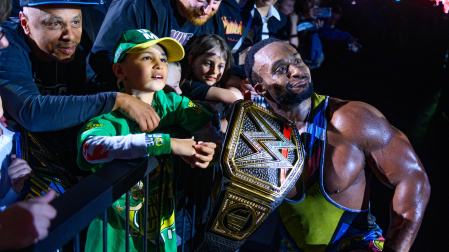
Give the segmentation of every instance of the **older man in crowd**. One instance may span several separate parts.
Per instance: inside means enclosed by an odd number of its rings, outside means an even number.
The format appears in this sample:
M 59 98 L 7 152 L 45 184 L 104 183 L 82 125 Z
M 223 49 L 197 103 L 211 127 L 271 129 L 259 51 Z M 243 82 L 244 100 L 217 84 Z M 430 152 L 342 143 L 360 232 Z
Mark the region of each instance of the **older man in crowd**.
M 79 45 L 82 32 L 82 14 L 79 6 L 89 6 L 97 3 L 86 0 L 69 0 L 65 1 L 47 0 L 20 0 L 23 10 L 20 14 L 20 18 L 5 22 L 2 26 L 10 43 L 9 47 L 1 51 L 2 55 L 0 59 L 0 94 L 4 102 L 5 109 L 10 116 L 27 130 L 31 132 L 39 132 L 58 131 L 50 134 L 23 134 L 29 141 L 24 142 L 26 152 L 24 154 L 32 166 L 45 167 L 44 172 L 52 174 L 69 170 L 76 171 L 75 157 L 77 128 L 70 128 L 78 125 L 95 116 L 106 113 L 116 109 L 120 109 L 138 122 L 142 130 L 150 132 L 158 125 L 159 117 L 149 105 L 129 95 L 115 92 L 106 92 L 96 93 L 103 88 L 86 83 L 86 62 L 85 53 Z M 74 181 L 72 176 L 65 184 L 71 185 Z

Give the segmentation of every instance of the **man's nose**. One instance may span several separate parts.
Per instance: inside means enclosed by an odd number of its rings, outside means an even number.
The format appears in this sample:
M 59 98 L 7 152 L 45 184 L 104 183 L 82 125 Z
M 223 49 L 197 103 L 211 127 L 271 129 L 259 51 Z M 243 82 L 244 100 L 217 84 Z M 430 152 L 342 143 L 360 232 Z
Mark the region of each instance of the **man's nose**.
M 206 0 L 204 3 L 204 4 L 201 9 L 202 11 L 205 15 L 209 15 L 212 11 L 212 7 L 213 3 L 214 0 Z
M 301 66 L 297 66 L 293 64 L 289 66 L 290 77 L 297 78 L 299 78 L 307 74 L 307 71 L 305 67 Z
M 76 29 L 70 26 L 66 26 L 65 30 L 63 32 L 62 36 L 63 40 L 69 41 L 73 41 L 75 40 L 75 36 L 73 28 L 74 29 Z

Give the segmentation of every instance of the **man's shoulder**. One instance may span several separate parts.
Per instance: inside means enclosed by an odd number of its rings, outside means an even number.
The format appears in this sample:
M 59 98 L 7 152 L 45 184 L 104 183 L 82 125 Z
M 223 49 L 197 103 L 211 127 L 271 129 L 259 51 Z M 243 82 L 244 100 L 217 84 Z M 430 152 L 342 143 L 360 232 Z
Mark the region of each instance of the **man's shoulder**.
M 21 27 L 18 21 L 18 20 L 13 19 L 15 20 L 9 20 L 5 22 L 1 25 L 4 30 L 6 30 L 6 36 L 8 40 L 11 47 L 16 48 L 19 50 L 23 50 L 27 52 L 28 54 L 31 50 L 26 42 L 25 37 L 22 32 L 20 32 Z
M 26 42 L 25 37 L 19 31 L 19 29 L 23 29 L 14 22 L 8 21 L 1 25 L 3 29 L 6 30 L 6 35 L 5 35 L 9 42 L 9 46 L 1 50 L 0 63 L 0 68 L 1 78 L 8 79 L 24 78 L 24 77 L 28 78 L 31 73 L 31 61 L 30 57 L 31 53 L 31 49 Z
M 110 8 L 108 10 L 107 16 L 113 17 L 116 15 L 125 13 L 129 14 L 134 12 L 134 15 L 140 15 L 142 19 L 152 18 L 152 15 L 155 15 L 159 17 L 165 17 L 167 14 L 167 8 L 171 8 L 170 7 L 169 1 L 159 0 L 122 0 L 118 1 L 113 1 Z M 138 21 L 137 19 L 133 21 Z
M 329 97 L 328 102 L 329 111 L 334 114 L 338 116 L 347 117 L 351 117 L 357 114 L 361 119 L 365 116 L 372 116 L 372 114 L 379 116 L 383 116 L 376 108 L 371 105 L 361 101 L 345 100 L 333 97 Z
M 328 130 L 333 130 L 351 142 L 358 143 L 362 145 L 371 145 L 374 141 L 383 140 L 380 138 L 387 138 L 393 134 L 395 130 L 382 113 L 373 106 L 363 102 L 357 101 L 342 100 L 340 99 L 330 97 L 328 103 Z

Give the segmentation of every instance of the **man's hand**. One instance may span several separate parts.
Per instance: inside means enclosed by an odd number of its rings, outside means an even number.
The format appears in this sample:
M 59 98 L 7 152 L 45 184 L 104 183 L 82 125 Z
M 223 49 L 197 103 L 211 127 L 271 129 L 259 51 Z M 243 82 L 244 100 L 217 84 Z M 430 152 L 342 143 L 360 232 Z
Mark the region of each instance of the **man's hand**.
M 45 195 L 41 197 L 33 199 L 27 202 L 23 201 L 14 204 L 8 207 L 2 212 L 0 212 L 0 250 L 25 248 L 47 237 L 51 219 L 55 218 L 56 214 L 56 210 L 48 203 L 55 197 L 55 191 L 51 190 Z
M 195 145 L 196 154 L 194 155 L 195 161 L 194 165 L 201 168 L 207 168 L 212 160 L 215 152 L 216 144 L 211 142 L 205 142 L 199 141 L 197 145 Z
M 150 133 L 157 127 L 160 121 L 160 117 L 152 107 L 148 104 L 130 95 L 121 92 L 117 92 L 116 101 L 113 110 L 120 109 L 120 110 L 138 123 L 140 127 L 142 132 L 146 132 Z
M 12 162 L 9 167 L 8 170 L 8 174 L 11 180 L 12 184 L 12 189 L 19 195 L 22 190 L 24 185 L 24 181 L 29 177 L 32 171 L 32 170 L 29 165 L 25 160 L 18 158 L 17 159 L 15 154 L 14 154 L 12 155 L 11 156 Z

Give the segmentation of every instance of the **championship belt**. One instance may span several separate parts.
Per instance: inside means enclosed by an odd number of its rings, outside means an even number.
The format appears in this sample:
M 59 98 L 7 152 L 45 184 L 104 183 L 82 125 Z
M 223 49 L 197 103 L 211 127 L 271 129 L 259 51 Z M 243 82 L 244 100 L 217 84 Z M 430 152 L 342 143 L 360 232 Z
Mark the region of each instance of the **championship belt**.
M 291 121 L 251 101 L 242 101 L 234 104 L 220 160 L 222 175 L 220 187 L 217 191 L 218 196 L 212 216 L 207 225 L 204 240 L 197 251 L 236 251 L 244 242 L 279 205 L 297 181 L 303 170 L 304 152 L 297 129 Z

